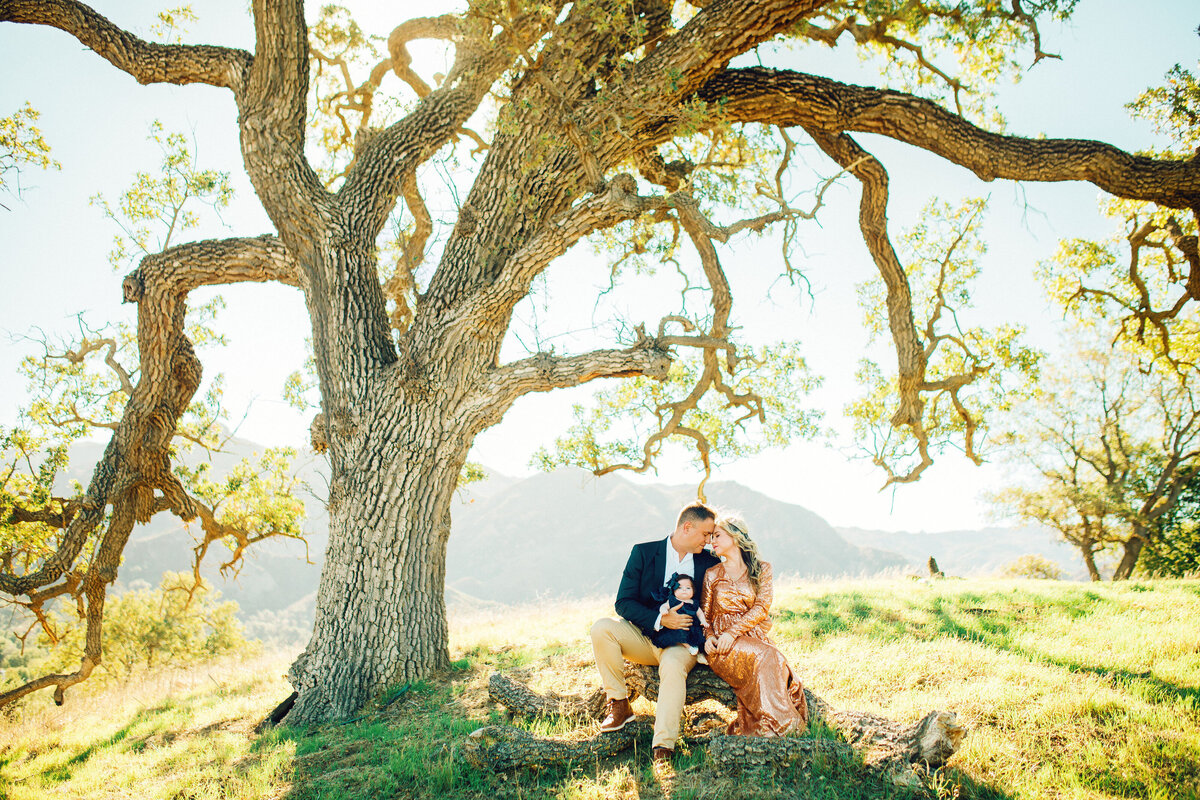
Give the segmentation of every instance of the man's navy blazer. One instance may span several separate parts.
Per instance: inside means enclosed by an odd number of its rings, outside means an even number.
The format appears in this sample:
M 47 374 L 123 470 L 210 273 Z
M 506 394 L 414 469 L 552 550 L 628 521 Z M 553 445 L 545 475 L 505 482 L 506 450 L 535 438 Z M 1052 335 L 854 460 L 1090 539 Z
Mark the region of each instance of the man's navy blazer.
M 654 631 L 654 625 L 658 617 L 661 601 L 655 601 L 652 595 L 654 591 L 662 589 L 666 562 L 666 549 L 669 545 L 668 538 L 634 545 L 622 576 L 615 604 L 617 613 L 638 627 L 648 636 Z M 721 562 L 719 558 L 706 550 L 693 554 L 695 602 L 702 604 L 703 579 L 705 570 Z

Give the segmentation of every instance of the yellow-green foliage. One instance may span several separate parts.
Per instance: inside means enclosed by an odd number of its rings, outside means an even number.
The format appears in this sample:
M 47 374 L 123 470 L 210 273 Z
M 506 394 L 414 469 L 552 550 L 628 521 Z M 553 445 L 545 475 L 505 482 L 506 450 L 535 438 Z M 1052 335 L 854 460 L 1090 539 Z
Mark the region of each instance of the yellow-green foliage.
M 234 653 L 246 654 L 254 651 L 256 645 L 244 639 L 235 601 L 219 602 L 219 595 L 204 583 L 188 598 L 193 582 L 192 575 L 166 572 L 158 589 L 138 588 L 106 601 L 104 612 L 102 661 L 90 680 L 96 684 L 128 679 L 133 675 L 168 667 L 187 666 Z M 0 690 L 9 689 L 48 672 L 70 671 L 77 668 L 84 649 L 85 624 L 68 611 L 50 612 L 51 628 L 60 639 L 57 643 L 50 642 L 44 632 L 29 636 L 22 653 L 10 640 L 0 646 Z
M 777 594 L 774 634 L 802 681 L 833 704 L 912 722 L 931 709 L 956 710 L 969 732 L 950 766 L 926 778 L 924 789 L 912 795 L 882 783 L 853 764 L 822 764 L 810 772 L 733 782 L 710 771 L 701 742 L 683 741 L 672 770 L 653 770 L 644 751 L 605 761 L 499 775 L 478 772 L 455 758 L 455 749 L 479 725 L 507 723 L 487 699 L 486 680 L 495 669 L 517 675 L 538 688 L 578 692 L 598 684 L 586 632 L 592 619 L 612 611 L 608 600 L 516 608 L 475 608 L 452 615 L 451 632 L 456 661 L 447 672 L 421 684 L 395 687 L 349 724 L 281 730 L 257 738 L 249 731 L 289 690 L 279 676 L 287 661 L 195 669 L 152 687 L 75 699 L 71 707 L 0 727 L 0 796 L 14 800 L 45 797 L 346 798 L 736 798 L 1074 798 L 1184 798 L 1200 796 L 1200 659 L 1200 581 L 1166 581 L 1099 586 L 1035 581 L 840 582 L 781 587 Z M 555 720 L 511 721 L 547 736 L 565 733 L 573 727 Z M 651 707 L 639 699 L 634 709 L 647 714 Z
M 731 406 L 726 396 L 710 391 L 682 415 L 681 426 L 704 436 L 710 448 L 709 456 L 714 462 L 743 457 L 796 440 L 816 436 L 820 412 L 806 407 L 806 396 L 821 383 L 811 373 L 796 343 L 762 347 L 753 353 L 744 353 L 736 371 L 724 379 L 736 395 L 756 394 L 762 401 L 753 407 Z M 615 464 L 642 464 L 643 444 L 675 413 L 671 403 L 682 403 L 699 379 L 704 367 L 698 354 L 684 352 L 672 364 L 667 377 L 663 382 L 642 376 L 622 381 L 613 388 L 597 392 L 589 406 L 574 405 L 574 423 L 564 436 L 557 438 L 552 452 L 541 447 L 532 462 L 545 471 L 568 464 L 594 470 Z M 666 441 L 694 447 L 694 439 L 677 432 Z M 663 448 L 660 442 L 651 449 L 656 456 Z
M 1108 340 L 1121 339 L 1143 359 L 1143 368 L 1170 355 L 1178 361 L 1171 366 L 1183 372 L 1194 368 L 1200 343 L 1200 323 L 1193 303 L 1174 309 L 1180 297 L 1185 296 L 1188 270 L 1180 252 L 1173 247 L 1172 223 L 1178 225 L 1177 235 L 1196 236 L 1196 222 L 1192 216 L 1144 202 L 1107 197 L 1100 200 L 1101 212 L 1112 221 L 1112 235 L 1097 241 L 1070 239 L 1062 241 L 1054 257 L 1039 265 L 1040 276 L 1049 293 L 1079 327 L 1097 331 Z M 1200 84 L 1192 72 L 1177 64 L 1165 74 L 1163 84 L 1149 88 L 1127 105 L 1132 117 L 1147 121 L 1162 138 L 1162 145 L 1143 154 L 1161 158 L 1185 159 L 1192 156 L 1200 140 Z M 1145 312 L 1163 312 L 1153 323 L 1144 317 Z
M 190 575 L 167 573 L 156 591 L 145 588 L 128 592 L 106 603 L 104 661 L 102 665 L 109 673 L 129 675 L 139 668 L 152 669 L 162 666 L 179 666 L 205 661 L 235 651 L 244 651 L 250 646 L 242 634 L 242 627 L 236 616 L 238 605 L 233 601 L 219 602 L 219 594 L 204 584 L 189 599 L 188 590 L 193 583 Z
M 1006 565 L 1002 572 L 1003 577 L 1055 580 L 1060 580 L 1063 576 L 1063 570 L 1054 562 L 1038 554 L 1027 554 Z
M 45 140 L 39 128 L 35 125 L 40 113 L 27 102 L 24 106 L 12 114 L 0 119 L 0 190 L 8 189 L 5 178 L 6 173 L 19 172 L 22 166 L 28 164 L 44 169 L 60 169 L 61 165 L 50 157 L 50 146 Z
M 120 269 L 144 255 L 163 250 L 173 245 L 181 234 L 198 226 L 202 217 L 192 208 L 199 202 L 218 212 L 232 201 L 233 191 L 229 173 L 211 169 L 201 169 L 185 135 L 179 132 L 167 132 L 157 119 L 151 125 L 148 138 L 157 144 L 162 154 L 162 160 L 156 172 L 137 171 L 132 185 L 121 194 L 115 209 L 101 193 L 90 198 L 122 231 L 114 237 L 114 247 L 107 256 L 114 269 Z
M 974 454 L 986 453 L 989 421 L 1025 394 L 1029 383 L 1037 378 L 1042 354 L 1022 344 L 1023 327 L 1006 325 L 988 329 L 970 324 L 973 287 L 986 246 L 981 234 L 987 203 L 976 197 L 955 206 L 935 200 L 925 205 L 918 223 L 898 237 L 896 247 L 901 263 L 905 264 L 912 298 L 913 316 L 926 352 L 923 428 L 932 452 L 964 448 L 969 427 Z M 917 438 L 912 428 L 892 425 L 899 383 L 896 365 L 885 367 L 864 357 L 855 376 L 864 393 L 846 407 L 859 446 L 877 462 L 903 475 L 920 463 Z M 877 280 L 859 285 L 858 292 L 866 328 L 876 340 L 887 336 L 887 287 Z

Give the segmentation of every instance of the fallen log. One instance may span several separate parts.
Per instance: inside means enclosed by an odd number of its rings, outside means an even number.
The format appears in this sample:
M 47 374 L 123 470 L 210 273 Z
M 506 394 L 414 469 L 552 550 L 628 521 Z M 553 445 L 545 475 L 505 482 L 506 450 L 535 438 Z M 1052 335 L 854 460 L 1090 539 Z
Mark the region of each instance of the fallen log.
M 818 758 L 853 759 L 855 750 L 846 743 L 832 740 L 793 736 L 768 738 L 744 736 L 718 735 L 707 739 L 707 748 L 709 761 L 717 772 L 728 775 L 785 769 L 809 770 Z
M 800 737 L 769 738 L 717 735 L 706 737 L 710 760 L 718 772 L 734 774 L 748 770 L 807 768 L 818 755 L 845 756 L 860 750 L 866 767 L 889 775 L 894 782 L 912 785 L 914 764 L 934 769 L 944 764 L 957 749 L 966 733 L 953 712 L 933 711 L 916 723 L 907 725 L 869 713 L 836 709 L 805 689 L 810 721 L 819 721 L 845 738 L 846 742 Z M 603 734 L 585 728 L 563 737 L 542 738 L 515 727 L 490 726 L 473 731 L 461 752 L 471 764 L 496 771 L 612 756 L 632 746 L 652 730 L 650 722 L 640 717 L 620 731 Z M 507 676 L 495 673 L 489 680 L 489 697 L 514 713 L 530 716 L 558 715 L 578 719 L 598 719 L 605 701 L 602 689 L 583 695 L 539 694 Z M 736 698 L 730 688 L 706 666 L 697 666 L 688 677 L 687 705 L 710 699 L 736 710 Z M 626 677 L 631 697 L 639 695 L 656 702 L 658 694 L 658 676 L 655 668 L 627 663 Z
M 551 693 L 540 694 L 533 691 L 527 686 L 501 673 L 493 673 L 488 680 L 489 698 L 494 702 L 504 706 L 512 713 L 530 717 L 549 716 L 560 716 L 568 718 L 602 719 L 606 707 L 606 696 L 602 687 L 584 695 Z
M 809 722 L 818 721 L 842 735 L 849 744 L 862 751 L 868 765 L 883 765 L 887 762 L 901 762 L 940 767 L 956 752 L 965 735 L 965 729 L 958 724 L 956 714 L 946 711 L 932 711 L 916 723 L 907 725 L 874 714 L 851 710 L 835 710 L 824 700 L 805 688 Z M 731 688 L 706 666 L 699 665 L 689 674 L 687 704 L 707 699 L 715 700 L 731 709 L 736 709 L 736 698 Z M 649 700 L 657 700 L 658 677 L 656 668 L 635 664 L 626 664 L 627 684 Z M 783 740 L 766 738 L 766 742 Z
M 730 709 L 736 709 L 736 698 L 731 687 L 714 673 L 707 665 L 697 664 L 689 674 L 686 685 L 687 690 L 685 706 L 707 700 L 714 700 Z M 629 688 L 632 695 L 639 695 L 657 703 L 658 696 L 658 673 L 656 667 L 648 666 L 626 662 L 625 671 L 626 684 Z
M 529 717 L 556 715 L 571 718 L 601 719 L 606 711 L 607 699 L 602 687 L 585 694 L 536 693 L 524 684 L 502 673 L 493 673 L 488 682 L 489 699 L 506 707 L 511 713 Z M 685 705 L 689 705 L 712 699 L 730 708 L 736 708 L 736 699 L 731 688 L 705 665 L 697 665 L 688 676 Z M 658 691 L 658 678 L 655 668 L 626 662 L 625 674 L 630 702 L 641 695 L 657 703 Z
M 638 717 L 618 731 L 581 737 L 576 733 L 561 737 L 539 737 L 525 730 L 510 726 L 486 726 L 471 733 L 459 748 L 459 755 L 475 768 L 499 772 L 534 766 L 544 766 L 572 761 L 590 761 L 613 756 L 639 743 L 648 751 L 652 740 L 653 722 L 643 717 Z

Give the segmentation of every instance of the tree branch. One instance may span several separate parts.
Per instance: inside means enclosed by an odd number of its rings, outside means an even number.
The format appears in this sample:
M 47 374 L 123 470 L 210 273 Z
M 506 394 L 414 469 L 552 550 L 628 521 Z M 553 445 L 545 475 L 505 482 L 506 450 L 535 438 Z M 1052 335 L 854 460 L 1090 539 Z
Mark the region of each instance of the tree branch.
M 1132 155 L 1103 142 L 1072 139 L 1031 139 L 988 132 L 932 102 L 910 94 L 851 85 L 808 74 L 762 68 L 728 69 L 710 79 L 697 93 L 699 99 L 712 103 L 723 101 L 722 110 L 728 121 L 794 126 L 830 134 L 852 131 L 882 135 L 926 150 L 974 172 L 982 181 L 1001 179 L 1048 182 L 1077 180 L 1088 181 L 1114 196 L 1155 202 L 1171 208 L 1200 208 L 1200 156 L 1178 161 Z M 666 129 L 657 138 L 667 137 Z
M 176 295 L 185 294 L 200 286 L 250 282 L 274 281 L 296 287 L 301 285 L 301 272 L 283 244 L 274 235 L 263 235 L 259 237 L 201 241 L 182 245 L 144 257 L 136 270 L 126 276 L 123 287 L 126 302 L 136 302 L 143 296 L 146 284 L 152 284 L 160 291 Z
M 118 27 L 88 6 L 76 0 L 0 0 L 0 21 L 43 25 L 63 30 L 118 68 L 134 77 L 140 84 L 163 83 L 183 84 L 200 83 L 232 89 L 236 93 L 240 92 L 253 59 L 249 53 L 239 49 L 202 45 L 182 45 L 149 43 Z
M 387 66 L 395 75 L 409 85 L 419 98 L 424 98 L 430 94 L 431 88 L 411 68 L 412 58 L 406 46 L 409 42 L 421 39 L 439 39 L 457 43 L 461 42 L 463 35 L 462 20 L 452 15 L 444 15 L 437 17 L 412 19 L 398 25 L 388 36 L 387 46 L 390 57 Z
M 536 40 L 554 18 L 531 12 L 511 21 L 494 39 L 490 37 L 491 23 L 447 16 L 409 21 L 397 27 L 389 38 L 389 68 L 411 86 L 421 99 L 413 111 L 366 142 L 338 195 L 340 201 L 355 210 L 377 231 L 394 205 L 404 177 L 439 150 L 449 140 L 457 136 L 499 76 L 512 65 L 525 43 Z M 411 69 L 406 44 L 413 39 L 428 38 L 448 38 L 456 43 L 455 63 L 440 87 L 431 90 Z M 372 74 L 372 81 L 385 74 L 377 67 Z
M 550 353 L 542 353 L 496 368 L 483 382 L 480 388 L 464 403 L 463 412 L 467 418 L 479 420 L 480 429 L 495 423 L 517 398 L 526 394 L 576 386 L 600 378 L 625 377 L 644 375 L 659 380 L 665 379 L 671 362 L 670 354 L 655 340 L 641 335 L 638 343 L 631 347 L 619 350 L 599 350 L 572 356 L 555 357 Z
M 924 403 L 920 396 L 921 386 L 925 383 L 926 356 L 913 319 L 911 292 L 905 271 L 891 243 L 887 229 L 888 175 L 882 164 L 858 145 L 854 139 L 844 133 L 830 134 L 820 130 L 806 128 L 812 138 L 833 160 L 862 182 L 859 223 L 865 241 L 887 289 L 887 303 L 889 324 L 896 350 L 898 363 L 899 405 L 891 420 L 893 427 L 909 426 L 918 440 L 922 455 L 922 463 L 904 476 L 889 475 L 887 483 L 915 481 L 923 470 L 932 462 L 927 453 L 927 435 L 922 423 Z
M 414 218 L 414 229 L 404 242 L 403 252 L 397 261 L 393 275 L 384 285 L 383 289 L 386 296 L 397 306 L 390 316 L 392 327 L 401 332 L 407 329 L 415 315 L 420 298 L 414 274 L 416 270 L 424 260 L 425 248 L 433 229 L 432 218 L 421 195 L 414 171 L 405 175 L 403 181 L 403 194 L 407 205 Z
M 73 569 L 85 543 L 103 520 L 105 507 L 112 506 L 111 516 L 84 575 L 81 590 L 86 602 L 87 627 L 84 658 L 79 671 L 70 674 L 44 676 L 0 697 L 0 706 L 37 689 L 55 686 L 55 700 L 61 703 L 64 690 L 86 678 L 101 659 L 101 630 L 106 587 L 116 579 L 122 552 L 135 522 L 144 522 L 163 508 L 163 501 L 183 517 L 195 516 L 194 504 L 170 472 L 168 449 L 181 417 L 200 383 L 201 367 L 183 330 L 187 293 L 198 286 L 243 281 L 277 280 L 295 285 L 299 277 L 294 263 L 278 240 L 268 237 L 192 243 L 146 257 L 122 284 L 125 301 L 138 303 L 139 378 L 102 458 L 97 464 L 85 495 L 67 505 L 78 510 L 66 526 L 57 548 L 35 571 L 22 575 L 0 570 L 0 590 L 10 595 L 28 594 L 32 599 L 40 587 L 48 586 Z
M 580 239 L 596 231 L 639 216 L 646 211 L 667 206 L 666 198 L 653 196 L 645 197 L 638 195 L 635 178 L 623 172 L 608 181 L 600 191 L 548 221 L 507 259 L 500 273 L 487 289 L 472 296 L 456 310 L 452 319 L 458 324 L 474 324 L 483 315 L 501 317 L 528 293 L 531 282 L 556 258 L 564 253 Z

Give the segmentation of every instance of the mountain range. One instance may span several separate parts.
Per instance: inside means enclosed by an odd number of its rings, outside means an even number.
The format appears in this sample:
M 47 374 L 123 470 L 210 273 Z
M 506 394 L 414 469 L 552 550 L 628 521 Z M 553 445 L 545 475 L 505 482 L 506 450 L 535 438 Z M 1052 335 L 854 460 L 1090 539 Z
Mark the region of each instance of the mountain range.
M 584 470 L 567 468 L 519 479 L 497 474 L 459 490 L 454 506 L 447 558 L 447 599 L 449 603 L 520 603 L 538 599 L 614 595 L 631 545 L 669 535 L 678 509 L 695 497 L 695 486 L 636 483 L 614 473 L 599 479 Z M 764 558 L 773 563 L 777 576 L 791 575 L 803 579 L 909 573 L 926 574 L 926 561 L 932 554 L 945 574 L 971 576 L 992 574 L 1022 555 L 1036 552 L 1058 563 L 1073 578 L 1077 573 L 1075 552 L 1043 530 L 994 528 L 936 533 L 889 532 L 834 527 L 811 510 L 769 497 L 735 482 L 713 482 L 706 489 L 708 500 L 722 509 L 735 510 L 745 518 Z M 329 520 L 322 501 L 307 497 L 307 545 L 294 541 L 265 542 L 252 548 L 237 576 L 216 574 L 222 552 L 214 546 L 203 572 L 226 599 L 237 601 L 251 634 L 286 639 L 302 638 L 310 628 Z M 120 572 L 120 585 L 157 584 L 165 570 L 189 570 L 194 534 L 169 515 L 163 514 L 133 532 Z M 101 447 L 87 442 L 73 449 L 71 461 L 78 473 L 64 476 L 84 481 Z M 323 460 L 297 461 L 297 475 L 309 487 L 325 487 Z M 217 454 L 213 468 L 218 471 L 260 447 L 235 439 L 228 454 Z

